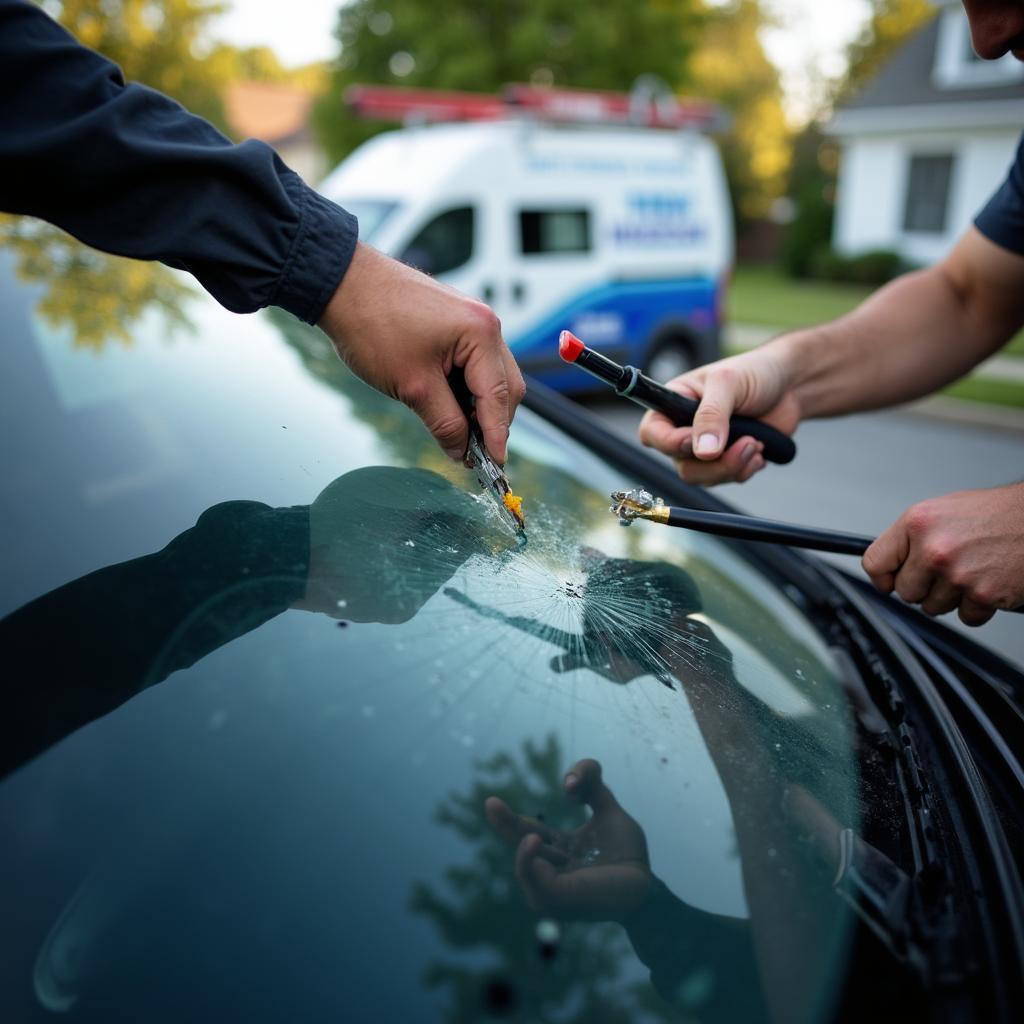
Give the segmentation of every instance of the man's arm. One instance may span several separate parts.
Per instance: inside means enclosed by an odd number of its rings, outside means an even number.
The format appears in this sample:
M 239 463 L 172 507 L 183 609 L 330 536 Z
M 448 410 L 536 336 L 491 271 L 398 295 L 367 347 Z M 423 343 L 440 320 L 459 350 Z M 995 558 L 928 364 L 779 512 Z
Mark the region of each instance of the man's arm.
M 126 84 L 116 65 L 83 46 L 35 5 L 21 0 L 0 1 L 0 210 L 44 218 L 98 249 L 140 259 L 154 259 L 191 272 L 221 304 L 238 313 L 276 305 L 323 329 L 347 364 L 369 384 L 412 407 L 449 456 L 458 459 L 466 452 L 469 425 L 446 381 L 453 367 L 463 367 L 489 452 L 504 462 L 509 424 L 524 393 L 523 379 L 503 340 L 497 318 L 484 306 L 358 243 L 356 219 L 309 187 L 266 145 L 253 139 L 238 145 L 164 95 L 137 84 Z
M 928 394 L 963 375 L 1007 342 L 1024 321 L 1024 257 L 993 243 L 972 227 L 945 260 L 929 269 L 905 275 L 879 290 L 851 313 L 831 323 L 782 336 L 756 350 L 713 363 L 669 382 L 672 387 L 702 402 L 692 427 L 675 427 L 662 414 L 647 412 L 639 430 L 643 442 L 678 460 L 683 477 L 691 483 L 706 484 L 747 479 L 764 465 L 760 443 L 746 436 L 722 451 L 729 416 L 734 411 L 763 418 L 790 434 L 802 419 L 839 415 L 904 402 Z
M 33 4 L 15 0 L 0 0 L 0 210 L 44 218 L 98 249 L 139 259 L 154 259 L 191 272 L 220 303 L 235 312 L 250 312 L 273 303 L 314 324 L 336 289 L 353 255 L 357 232 L 355 218 L 305 185 L 265 144 L 252 140 L 236 145 L 209 124 L 160 93 L 136 83 L 126 84 L 117 65 L 87 48 Z
M 897 404 L 929 394 L 962 376 L 1005 344 L 1024 321 L 1024 257 L 997 246 L 972 226 L 943 261 L 933 267 L 898 278 L 869 297 L 857 309 L 835 322 L 780 338 L 780 346 L 802 419 L 836 415 Z

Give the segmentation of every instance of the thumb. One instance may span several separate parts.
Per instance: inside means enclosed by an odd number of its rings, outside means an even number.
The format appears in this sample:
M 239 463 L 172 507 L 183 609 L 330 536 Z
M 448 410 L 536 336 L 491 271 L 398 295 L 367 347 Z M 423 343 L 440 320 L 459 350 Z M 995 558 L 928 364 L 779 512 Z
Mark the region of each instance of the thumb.
M 902 518 L 885 530 L 867 549 L 862 558 L 862 567 L 877 588 L 884 593 L 891 593 L 894 587 L 896 575 L 909 554 L 909 539 Z
M 507 455 L 506 446 L 509 430 L 509 408 L 510 386 L 505 365 L 499 352 L 489 355 L 477 354 L 468 361 L 464 369 L 466 384 L 475 397 L 475 413 L 481 429 L 487 451 L 499 464 L 504 464 Z
M 437 372 L 429 375 L 425 379 L 406 389 L 400 397 L 419 417 L 449 458 L 458 461 L 465 455 L 468 444 L 468 422 L 443 374 Z
M 579 761 L 572 767 L 565 777 L 564 786 L 569 795 L 591 807 L 595 814 L 618 805 L 610 789 L 603 783 L 601 765 L 597 760 L 587 758 Z
M 699 407 L 693 420 L 693 452 L 698 459 L 708 460 L 718 458 L 724 449 L 729 433 L 729 420 L 737 400 L 737 382 L 733 371 L 720 369 L 709 372 L 705 380 Z

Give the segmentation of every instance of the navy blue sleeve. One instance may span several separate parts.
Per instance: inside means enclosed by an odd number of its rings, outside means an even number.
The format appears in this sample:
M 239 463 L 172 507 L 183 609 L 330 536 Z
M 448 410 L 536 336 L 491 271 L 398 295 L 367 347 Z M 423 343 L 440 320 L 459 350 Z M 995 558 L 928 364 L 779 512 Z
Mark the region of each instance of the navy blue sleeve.
M 1024 135 L 1022 135 L 1012 164 L 1005 180 L 976 218 L 975 225 L 985 236 L 998 245 L 1015 253 L 1024 255 Z
M 157 260 L 192 273 L 222 305 L 236 312 L 250 312 L 268 305 L 277 305 L 314 324 L 346 271 L 357 243 L 356 218 L 308 187 L 267 145 L 252 139 L 237 146 L 209 124 L 164 95 L 138 84 L 125 84 L 119 67 L 83 45 L 33 4 L 20 0 L 0 0 L 0 210 L 46 219 L 97 249 L 133 258 Z

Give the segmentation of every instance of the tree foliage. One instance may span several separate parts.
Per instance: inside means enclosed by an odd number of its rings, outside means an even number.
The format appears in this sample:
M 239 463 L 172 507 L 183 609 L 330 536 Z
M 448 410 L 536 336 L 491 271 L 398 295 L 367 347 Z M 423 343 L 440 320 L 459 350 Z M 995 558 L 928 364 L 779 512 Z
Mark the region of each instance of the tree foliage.
M 366 138 L 387 126 L 355 122 L 343 106 L 345 88 L 354 83 L 401 85 L 491 93 L 510 81 L 554 86 L 629 90 L 638 75 L 653 72 L 675 89 L 685 84 L 686 58 L 695 43 L 699 0 L 608 0 L 598 5 L 579 4 L 572 0 L 449 0 L 442 9 L 423 0 L 356 0 L 341 7 L 336 33 L 341 51 L 328 93 L 318 107 L 316 117 L 319 134 L 331 160 L 339 160 Z
M 42 282 L 46 288 L 37 310 L 53 327 L 70 327 L 76 345 L 99 350 L 112 339 L 129 345 L 136 323 L 148 309 L 161 308 L 170 330 L 189 325 L 184 302 L 193 290 L 163 264 L 128 260 L 92 250 L 54 226 L 26 218 L 1 216 L 0 244 L 16 254 L 18 275 L 24 280 Z M 219 61 L 197 55 L 210 20 L 225 7 L 214 0 L 50 0 L 41 5 L 85 44 L 117 63 L 128 80 L 144 83 L 180 101 L 186 108 L 222 126 L 223 118 L 220 96 L 228 66 L 223 56 Z
M 82 42 L 117 63 L 128 80 L 143 83 L 169 95 L 191 111 L 223 126 L 220 96 L 224 82 L 221 66 L 199 53 L 211 19 L 222 12 L 226 5 L 218 0 L 60 0 L 43 5 Z
M 704 3 L 701 32 L 689 61 L 686 76 L 695 95 L 719 102 L 733 117 L 732 127 L 720 142 L 738 219 L 766 216 L 772 201 L 784 193 L 790 160 L 791 136 L 784 113 L 778 69 L 767 59 L 758 34 L 767 19 L 759 0 L 728 0 L 716 5 Z

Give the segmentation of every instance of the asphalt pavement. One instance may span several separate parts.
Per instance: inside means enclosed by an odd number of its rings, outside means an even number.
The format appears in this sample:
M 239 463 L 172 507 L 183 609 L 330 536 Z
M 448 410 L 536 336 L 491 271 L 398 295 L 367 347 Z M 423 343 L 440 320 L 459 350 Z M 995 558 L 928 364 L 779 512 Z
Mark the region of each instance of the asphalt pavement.
M 1007 425 L 981 426 L 924 413 L 925 407 L 873 413 L 802 424 L 796 436 L 799 456 L 787 467 L 769 466 L 745 485 L 724 485 L 716 491 L 740 510 L 760 516 L 862 534 L 878 534 L 916 501 L 958 490 L 995 486 L 1024 478 L 1024 432 Z M 971 629 L 962 625 L 955 614 L 943 616 L 941 621 L 960 629 L 1024 669 L 1024 616 L 998 613 L 986 626 Z M 619 398 L 590 399 L 584 403 L 615 431 L 634 440 L 642 410 Z M 855 558 L 823 555 L 852 568 L 858 566 Z

